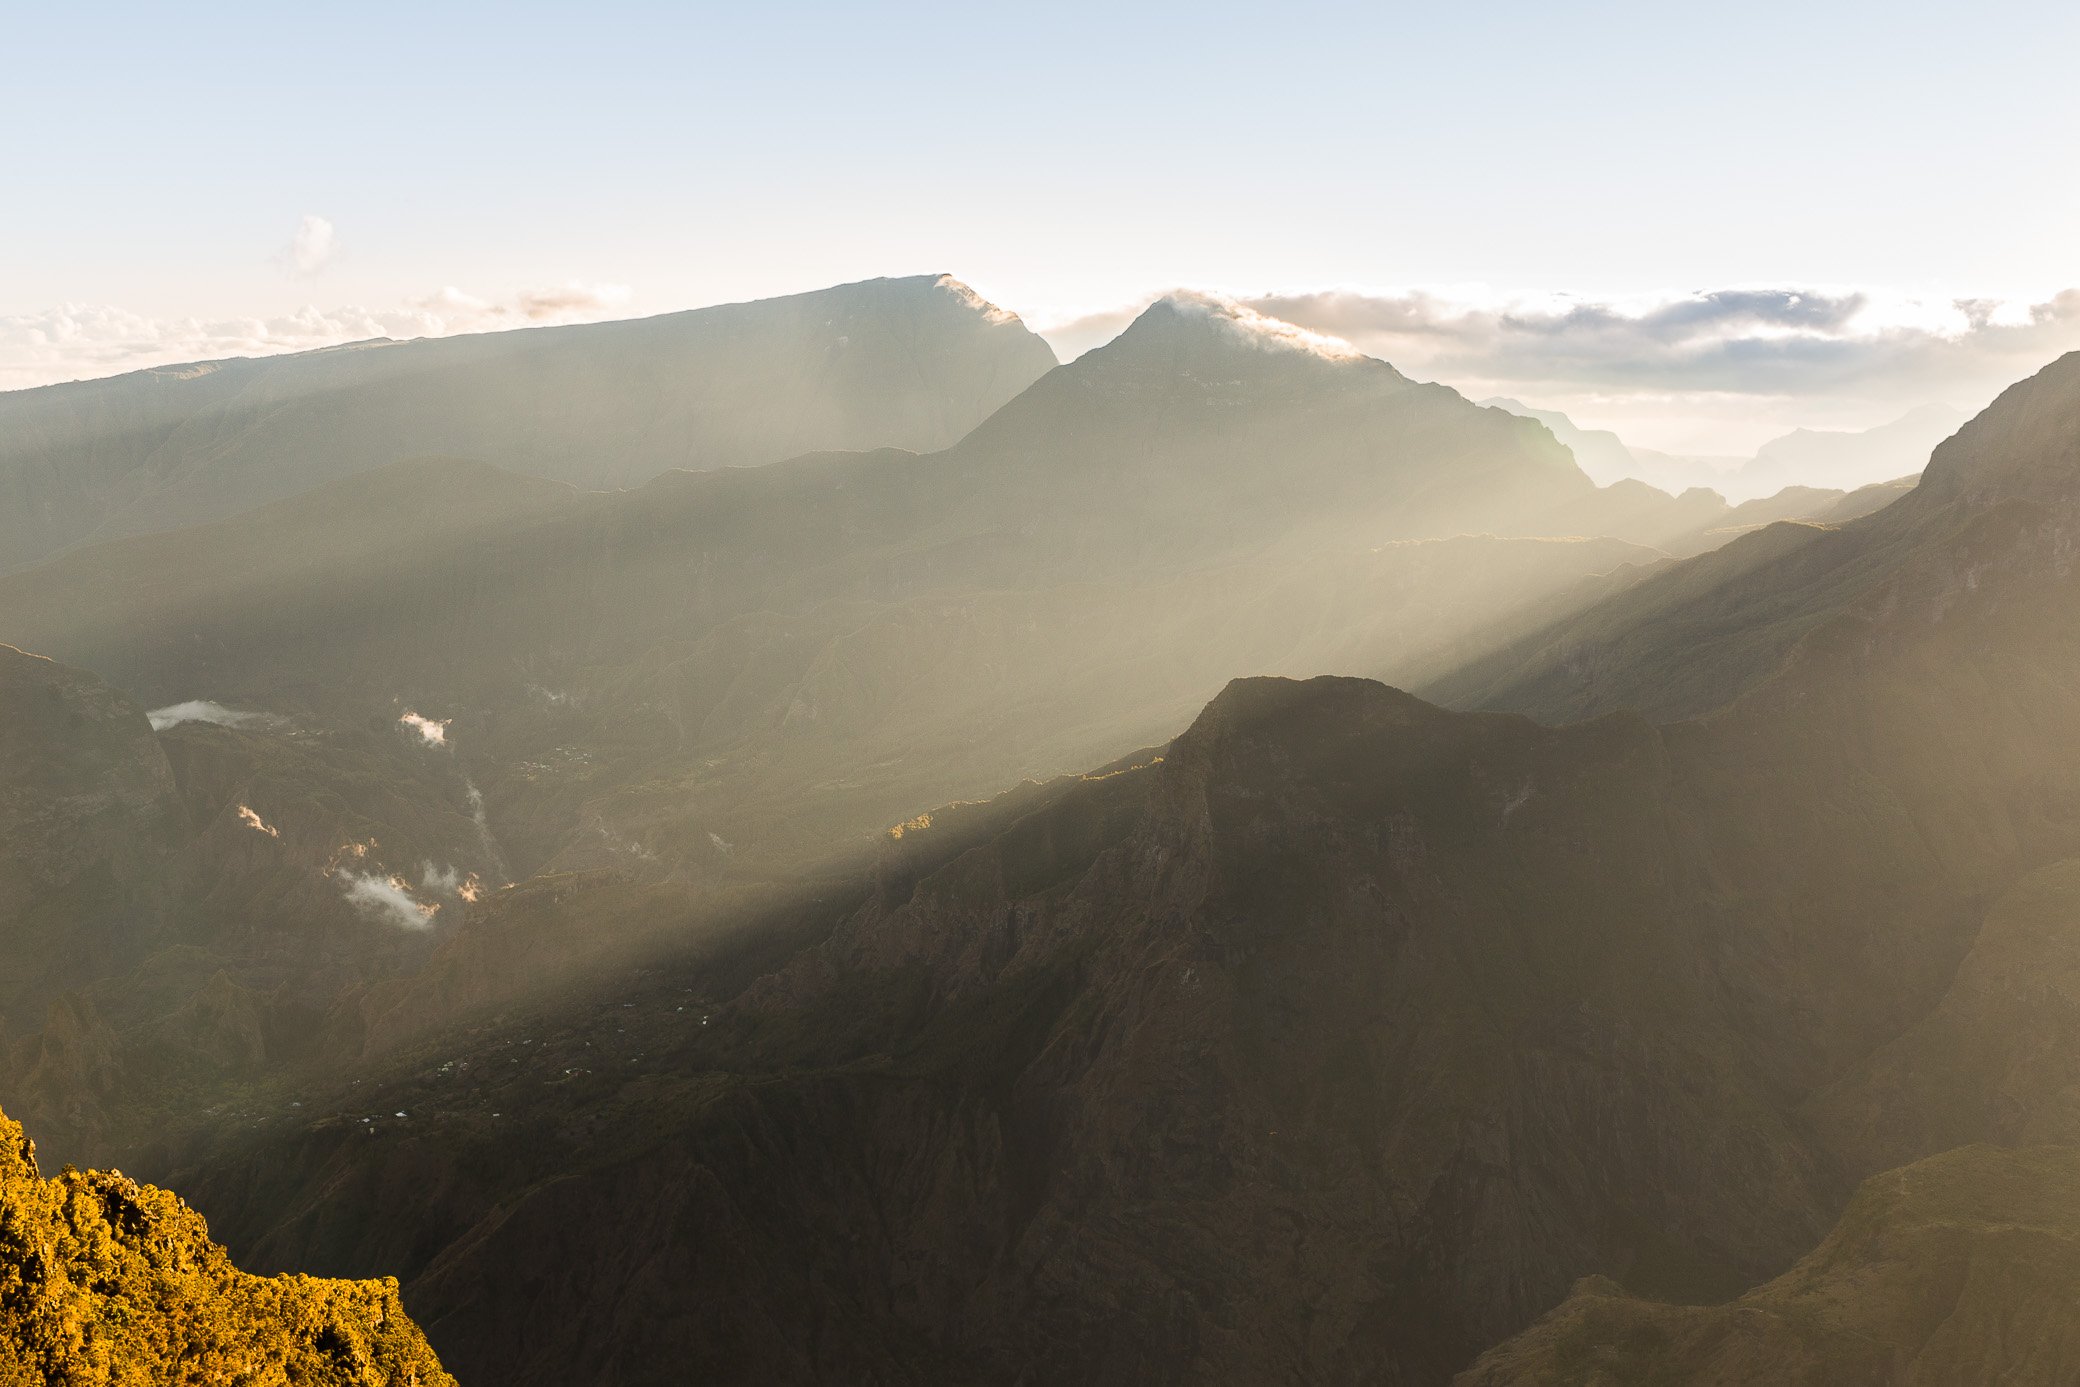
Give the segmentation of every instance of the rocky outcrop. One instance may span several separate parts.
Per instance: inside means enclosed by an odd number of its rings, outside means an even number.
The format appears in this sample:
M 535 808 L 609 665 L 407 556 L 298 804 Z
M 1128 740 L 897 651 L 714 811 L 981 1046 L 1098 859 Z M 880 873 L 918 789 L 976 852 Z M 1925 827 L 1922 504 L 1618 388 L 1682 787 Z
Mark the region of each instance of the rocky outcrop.
M 42 1180 L 22 1127 L 0 1115 L 0 1381 L 91 1387 L 147 1387 L 176 1382 L 237 1382 L 269 1387 L 454 1387 L 401 1305 L 396 1282 L 349 1283 L 294 1276 L 263 1278 L 242 1274 L 210 1239 L 203 1219 L 171 1193 L 135 1183 L 116 1172 L 65 1172 Z

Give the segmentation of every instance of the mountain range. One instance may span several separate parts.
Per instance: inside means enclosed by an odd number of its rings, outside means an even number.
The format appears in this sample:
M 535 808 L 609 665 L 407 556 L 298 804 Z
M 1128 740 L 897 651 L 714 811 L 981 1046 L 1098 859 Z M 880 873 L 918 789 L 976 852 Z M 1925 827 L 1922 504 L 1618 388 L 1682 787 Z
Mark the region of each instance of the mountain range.
M 771 927 L 811 938 L 782 963 L 692 958 L 623 977 L 591 1006 L 550 1009 L 400 1059 L 360 1109 L 410 1108 L 415 1126 L 366 1134 L 347 1105 L 189 1170 L 263 1257 L 346 1270 L 395 1255 L 367 1210 L 407 1183 L 430 1191 L 414 1224 L 448 1230 L 407 1284 L 455 1363 L 501 1380 L 661 1381 L 664 1362 L 727 1378 L 1441 1381 L 1597 1274 L 1664 1302 L 1713 1303 L 1777 1276 L 1820 1242 L 1860 1180 L 2006 1132 L 1983 1121 L 1875 1149 L 1863 1131 L 1899 1132 L 1916 1099 L 1872 1078 L 1894 1039 L 1956 1012 L 1974 954 L 2016 934 L 1998 900 L 2080 846 L 2071 576 L 2080 357 L 2011 392 L 1942 451 L 1915 494 L 1843 531 L 1885 558 L 1836 568 L 1826 605 L 1743 693 L 1702 719 L 1658 725 L 1625 711 L 1555 730 L 1511 714 L 1449 712 L 1363 679 L 1237 682 L 1167 748 L 891 834 L 871 881 Z M 1879 1198 L 1815 1256 L 1828 1267 L 1943 1214 Z M 1892 1259 L 1899 1303 L 1944 1305 L 1950 1262 Z M 597 1334 L 606 1308 L 680 1296 L 706 1308 Z M 581 1241 L 593 1249 L 575 1298 L 533 1256 Z M 2056 1341 L 1981 1338 L 1962 1362 L 2001 1365 Z M 1959 1216 L 1998 1228 L 2003 1172 Z M 517 1302 L 534 1333 L 510 1345 L 495 1330 Z M 550 1147 L 555 1186 L 509 1152 Z M 2058 1092 L 2064 1064 L 2006 1071 Z M 564 1074 L 517 1116 L 530 1073 Z M 810 1264 L 773 1252 L 813 1241 L 834 1251 Z M 1870 1324 L 1882 1305 L 1855 1302 L 1835 1321 Z M 2058 1033 L 2017 1041 L 2042 1064 Z
M 1695 488 L 1713 491 L 1740 503 L 1765 499 L 1792 485 L 1852 491 L 1909 477 L 1916 473 L 1934 446 L 1953 433 L 1968 416 L 1944 405 L 1924 405 L 1889 423 L 1864 431 L 1797 430 L 1767 442 L 1751 457 L 1683 457 L 1628 445 L 1613 431 L 1580 428 L 1563 412 L 1536 408 L 1500 396 L 1481 403 L 1543 422 L 1574 454 L 1585 471 L 1602 485 L 1631 478 L 1677 494 Z
M 2047 366 L 1937 446 L 1916 481 L 1744 505 L 1592 481 L 1552 430 L 1206 299 L 1162 300 L 1112 344 L 1041 374 L 936 451 L 875 446 L 582 490 L 525 457 L 383 459 L 234 515 L 91 543 L 1 578 L 0 651 L 2 1100 L 65 1155 L 144 1171 L 185 1191 L 246 1266 L 402 1282 L 402 1302 L 460 1380 L 519 1384 L 720 1381 L 1468 1382 L 2061 1380 L 2075 1354 L 2063 1309 L 2079 1134 L 2068 919 L 2080 877 L 2079 354 Z

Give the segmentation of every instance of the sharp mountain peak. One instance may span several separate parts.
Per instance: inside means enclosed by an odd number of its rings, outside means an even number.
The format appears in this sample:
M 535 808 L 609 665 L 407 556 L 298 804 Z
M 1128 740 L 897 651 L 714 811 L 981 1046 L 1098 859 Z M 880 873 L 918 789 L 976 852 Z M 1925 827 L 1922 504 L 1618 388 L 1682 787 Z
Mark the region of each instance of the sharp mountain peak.
M 1301 360 L 1340 366 L 1363 366 L 1392 369 L 1342 342 L 1263 315 L 1244 305 L 1217 295 L 1178 290 L 1155 300 L 1116 339 L 1079 360 L 1099 364 L 1158 362 L 1182 369 L 1223 360 L 1238 364 L 1254 362 L 1268 370 L 1281 361 Z

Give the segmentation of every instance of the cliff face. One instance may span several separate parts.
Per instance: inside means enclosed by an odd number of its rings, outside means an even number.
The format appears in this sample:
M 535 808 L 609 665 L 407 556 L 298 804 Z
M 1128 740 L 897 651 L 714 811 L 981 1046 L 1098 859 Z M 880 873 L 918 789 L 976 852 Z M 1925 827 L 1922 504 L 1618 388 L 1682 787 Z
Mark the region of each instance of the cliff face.
M 111 1173 L 67 1171 L 53 1180 L 40 1179 L 32 1146 L 19 1126 L 0 1115 L 0 1383 L 92 1387 L 160 1387 L 164 1384 L 237 1382 L 266 1387 L 453 1387 L 453 1382 L 403 1311 L 395 1282 L 348 1283 L 293 1276 L 262 1278 L 241 1273 L 209 1238 L 204 1220 L 175 1196 Z

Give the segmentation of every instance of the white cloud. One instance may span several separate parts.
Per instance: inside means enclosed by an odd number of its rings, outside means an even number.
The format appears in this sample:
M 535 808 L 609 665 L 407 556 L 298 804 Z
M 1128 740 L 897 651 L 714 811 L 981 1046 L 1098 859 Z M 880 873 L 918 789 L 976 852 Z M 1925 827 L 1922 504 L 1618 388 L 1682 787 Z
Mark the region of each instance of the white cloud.
M 1349 359 L 1359 355 L 1349 343 L 1336 337 L 1314 332 L 1286 320 L 1267 316 L 1251 307 L 1222 296 L 1191 291 L 1175 291 L 1163 299 L 1181 313 L 1196 315 L 1209 319 L 1240 340 L 1262 349 L 1297 351 L 1334 359 Z
M 492 316 L 515 311 L 531 322 L 537 322 L 603 315 L 625 303 L 631 295 L 630 289 L 623 285 L 571 282 L 555 287 L 523 290 L 516 296 L 510 309 L 494 305 L 486 309 Z
M 301 218 L 288 252 L 288 263 L 299 273 L 307 276 L 316 274 L 332 260 L 337 250 L 335 227 L 327 218 L 307 213 Z
M 437 866 L 430 862 L 422 862 L 420 889 L 426 893 L 450 896 L 469 902 L 476 902 L 484 891 L 480 878 L 476 872 L 466 873 L 451 865 Z
M 398 719 L 399 723 L 415 731 L 426 745 L 445 745 L 447 740 L 447 729 L 452 719 L 430 719 L 411 710 L 406 710 Z
M 1741 451 L 1791 425 L 1866 428 L 1934 400 L 1977 408 L 2006 386 L 2080 343 L 2080 290 L 2069 290 L 2034 304 L 1856 288 L 1740 288 L 1619 300 L 1455 296 L 1420 290 L 1393 292 L 1338 291 L 1259 298 L 1254 307 L 1320 331 L 1338 333 L 1418 377 L 1441 380 L 1476 396 L 1504 394 L 1567 410 L 1583 422 L 1636 431 L 1687 414 Z
M 1585 426 L 1617 428 L 1631 442 L 1685 451 L 1742 453 L 1794 427 L 1868 428 L 1932 401 L 1977 408 L 2005 386 L 2080 344 L 2080 288 L 2030 302 L 1857 287 L 1764 286 L 1624 296 L 1498 292 L 1478 284 L 1389 289 L 1342 288 L 1241 297 L 1242 306 L 1387 360 L 1414 377 L 1444 382 L 1475 398 L 1502 395 L 1565 411 Z M 1041 323 L 1037 329 L 1067 358 L 1111 338 L 1145 306 L 1145 302 Z
M 358 872 L 341 868 L 337 873 L 348 902 L 372 918 L 402 928 L 417 930 L 429 928 L 440 909 L 439 903 L 423 903 L 411 894 L 410 884 L 400 876 Z
M 163 731 L 186 722 L 201 722 L 233 728 L 255 725 L 266 725 L 276 721 L 271 715 L 231 709 L 213 701 L 194 700 L 151 710 L 146 715 L 153 731 Z
M 112 305 L 70 304 L 18 315 L 0 315 L 0 389 L 16 389 L 166 366 L 303 351 L 374 338 L 409 339 L 610 318 L 624 312 L 632 292 L 624 285 L 571 282 L 559 285 L 523 288 L 498 299 L 481 299 L 452 286 L 390 308 L 308 306 L 282 316 L 211 319 L 147 317 Z

